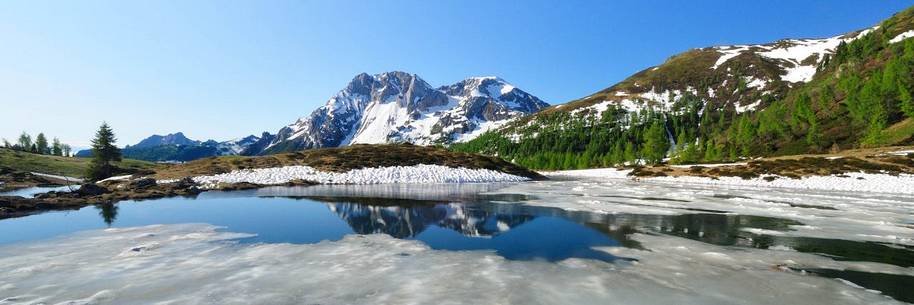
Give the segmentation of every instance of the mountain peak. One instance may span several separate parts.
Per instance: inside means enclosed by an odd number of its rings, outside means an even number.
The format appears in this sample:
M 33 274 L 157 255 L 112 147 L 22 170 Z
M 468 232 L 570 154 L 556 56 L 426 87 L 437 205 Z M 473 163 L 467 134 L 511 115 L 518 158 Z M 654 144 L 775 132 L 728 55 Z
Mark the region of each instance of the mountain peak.
M 153 135 L 141 141 L 132 147 L 137 148 L 151 147 L 163 145 L 196 145 L 200 143 L 199 141 L 192 140 L 188 138 L 181 132 L 177 132 L 164 135 Z
M 397 143 L 406 142 L 423 145 L 469 140 L 512 119 L 537 111 L 549 105 L 495 76 L 471 77 L 451 85 L 434 88 L 416 74 L 400 71 L 390 71 L 372 75 L 365 73 L 357 74 L 346 87 L 328 100 L 326 104 L 305 117 L 281 129 L 264 153 L 311 148 L 343 146 L 360 143 Z

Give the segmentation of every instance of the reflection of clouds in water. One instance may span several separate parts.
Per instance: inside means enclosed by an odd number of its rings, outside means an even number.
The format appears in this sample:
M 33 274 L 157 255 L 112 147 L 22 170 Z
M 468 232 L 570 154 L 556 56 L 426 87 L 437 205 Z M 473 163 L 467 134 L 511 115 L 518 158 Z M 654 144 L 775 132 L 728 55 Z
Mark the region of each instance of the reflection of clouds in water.
M 320 185 L 300 187 L 269 187 L 258 189 L 254 192 L 257 196 L 296 197 L 342 197 L 377 198 L 450 201 L 480 199 L 480 194 L 491 192 L 516 184 L 517 183 L 474 183 L 472 184 L 386 184 L 364 185 Z
M 638 258 L 640 263 L 610 264 L 594 260 L 569 259 L 558 263 L 507 260 L 487 251 L 433 251 L 420 242 L 395 239 L 385 235 L 349 236 L 339 241 L 304 245 L 288 244 L 237 244 L 227 241 L 247 235 L 217 231 L 214 226 L 198 225 L 161 225 L 123 229 L 95 230 L 45 242 L 0 247 L 0 295 L 10 298 L 7 303 L 55 303 L 69 301 L 116 304 L 169 302 L 177 304 L 442 304 L 604 304 L 608 302 L 629 304 L 896 304 L 883 296 L 830 279 L 773 269 L 777 265 L 789 260 L 804 266 L 859 269 L 910 274 L 901 267 L 892 269 L 884 265 L 833 261 L 824 257 L 787 251 L 733 249 L 667 236 L 636 235 L 653 252 L 612 246 L 607 251 Z

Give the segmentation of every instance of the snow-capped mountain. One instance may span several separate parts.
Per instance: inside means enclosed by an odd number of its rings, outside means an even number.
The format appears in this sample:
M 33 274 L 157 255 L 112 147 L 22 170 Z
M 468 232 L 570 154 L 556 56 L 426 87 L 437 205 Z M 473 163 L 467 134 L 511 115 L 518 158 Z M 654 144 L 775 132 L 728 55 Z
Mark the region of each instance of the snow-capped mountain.
M 219 155 L 239 155 L 249 147 L 254 144 L 258 142 L 261 138 L 254 135 L 250 135 L 245 137 L 221 142 L 216 142 L 212 140 L 205 142 L 204 141 L 204 145 L 208 144 L 216 147 Z M 270 134 L 266 133 L 265 132 L 265 136 Z
M 497 77 L 476 77 L 467 79 L 452 85 L 434 88 L 416 75 L 403 72 L 388 72 L 375 75 L 359 74 L 342 90 L 329 99 L 327 103 L 310 114 L 279 130 L 275 138 L 260 154 L 312 148 L 345 146 L 350 144 L 411 143 L 421 145 L 467 141 L 488 130 L 496 128 L 514 118 L 535 112 L 549 105 L 538 98 L 517 88 Z

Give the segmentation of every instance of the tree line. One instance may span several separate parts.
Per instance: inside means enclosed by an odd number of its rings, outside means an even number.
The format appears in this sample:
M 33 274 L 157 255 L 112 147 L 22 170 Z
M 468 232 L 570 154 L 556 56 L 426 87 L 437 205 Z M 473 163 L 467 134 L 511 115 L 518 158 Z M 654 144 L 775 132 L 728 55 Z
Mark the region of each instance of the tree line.
M 99 128 L 94 138 L 91 142 L 92 157 L 86 175 L 89 179 L 95 181 L 107 178 L 123 171 L 114 164 L 122 160 L 122 155 L 121 151 L 115 144 L 116 138 L 112 128 L 107 123 L 103 123 Z M 63 156 L 72 156 L 72 150 L 71 146 L 60 142 L 57 138 L 53 138 L 49 143 L 44 133 L 39 133 L 33 141 L 32 137 L 28 133 L 23 132 L 16 143 L 10 143 L 7 139 L 2 139 L 3 147 L 14 150 L 44 155 Z
M 23 132 L 15 143 L 10 143 L 7 139 L 2 139 L 3 147 L 9 149 L 19 151 L 45 155 L 63 156 L 67 157 L 72 156 L 72 147 L 67 144 L 61 143 L 59 139 L 55 137 L 49 142 L 47 137 L 42 133 L 38 134 L 33 141 L 32 136 L 25 132 Z

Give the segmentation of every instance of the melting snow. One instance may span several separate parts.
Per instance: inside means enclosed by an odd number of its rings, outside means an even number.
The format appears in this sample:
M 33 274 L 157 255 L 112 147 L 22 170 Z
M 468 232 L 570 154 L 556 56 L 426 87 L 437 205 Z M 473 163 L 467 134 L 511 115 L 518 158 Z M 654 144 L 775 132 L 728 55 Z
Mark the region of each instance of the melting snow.
M 749 50 L 749 46 L 730 46 L 726 47 L 719 48 L 716 50 L 722 54 L 711 68 L 716 69 L 721 65 L 733 58 L 739 55 L 743 52 Z
M 350 235 L 338 241 L 312 244 L 238 244 L 236 240 L 251 235 L 219 231 L 217 227 L 203 224 L 177 224 L 89 231 L 59 238 L 52 241 L 0 247 L 0 293 L 6 296 L 4 303 L 19 304 L 336 304 L 604 304 L 608 301 L 631 304 L 899 304 L 877 293 L 830 279 L 781 270 L 774 266 L 793 265 L 911 274 L 905 269 L 873 263 L 838 262 L 821 256 L 796 252 L 722 247 L 670 236 L 637 234 L 632 235 L 646 250 L 618 247 L 596 248 L 614 255 L 635 258 L 637 262 L 610 263 L 585 259 L 568 259 L 557 263 L 507 260 L 489 251 L 456 251 L 434 250 L 418 241 L 396 239 L 384 234 Z
M 889 41 L 891 43 L 897 43 L 902 41 L 907 38 L 914 37 L 914 30 L 909 30 L 898 35 Z
M 854 37 L 846 38 L 842 35 L 823 39 L 792 39 L 780 41 L 776 44 L 762 45 L 744 45 L 717 47 L 715 48 L 721 55 L 711 68 L 716 69 L 725 62 L 747 51 L 757 49 L 757 54 L 772 59 L 783 61 L 782 67 L 787 73 L 781 76 L 782 80 L 790 82 L 807 82 L 811 80 L 816 71 L 816 67 L 826 54 L 832 54 L 841 42 L 850 42 L 863 36 L 878 28 L 877 26 L 862 31 Z M 811 57 L 815 58 L 815 64 L 802 64 L 806 59 Z M 913 31 L 907 35 L 914 35 Z
M 737 113 L 742 113 L 748 111 L 754 111 L 760 105 L 761 101 L 762 100 L 757 100 L 757 101 L 750 104 L 744 106 L 738 105 L 734 106 Z
M 272 185 L 283 184 L 296 180 L 302 180 L 315 182 L 323 184 L 374 184 L 397 183 L 416 183 L 420 184 L 443 183 L 515 182 L 527 181 L 527 178 L 491 170 L 483 169 L 454 168 L 437 165 L 421 165 L 405 166 L 383 167 L 356 169 L 341 173 L 320 171 L 308 166 L 292 166 L 269 168 L 238 170 L 223 174 L 193 177 L 195 181 L 207 188 L 212 188 L 221 183 L 240 183 L 244 182 L 265 185 Z M 161 181 L 166 183 L 171 181 Z

